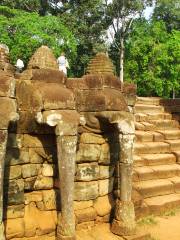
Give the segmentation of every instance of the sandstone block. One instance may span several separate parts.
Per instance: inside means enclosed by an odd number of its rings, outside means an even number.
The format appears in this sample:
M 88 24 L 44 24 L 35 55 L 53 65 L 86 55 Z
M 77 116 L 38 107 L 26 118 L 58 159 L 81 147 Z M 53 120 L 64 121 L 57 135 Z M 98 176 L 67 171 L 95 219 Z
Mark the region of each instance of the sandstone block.
M 24 197 L 25 201 L 25 204 L 28 204 L 32 202 L 38 202 L 42 201 L 43 195 L 42 197 L 42 192 L 40 191 L 35 191 L 33 192 L 25 193 Z
M 80 137 L 80 143 L 91 144 L 104 144 L 106 140 L 107 139 L 104 139 L 102 135 L 91 133 L 82 133 Z
M 21 166 L 17 165 L 15 166 L 11 166 L 7 168 L 5 168 L 5 178 L 9 177 L 7 178 L 9 179 L 16 179 L 21 178 Z
M 16 219 L 7 219 L 5 222 L 5 228 L 6 238 L 7 240 L 13 238 L 19 238 L 17 237 L 21 238 L 24 237 L 25 232 L 24 225 L 24 219 L 22 218 L 18 218 Z
M 89 231 L 93 226 L 94 228 L 95 222 L 94 221 L 90 221 L 88 222 L 84 222 L 76 225 L 76 229 L 77 231 L 84 230 L 88 229 Z
M 76 218 L 78 223 L 86 222 L 95 220 L 97 216 L 97 214 L 94 208 L 93 207 L 89 207 L 91 208 L 88 208 L 80 210 L 76 210 L 75 213 Z
M 12 148 L 18 148 L 18 149 L 22 148 L 23 135 L 20 134 L 10 133 L 9 132 L 8 137 L 7 147 Z
M 10 165 L 10 166 L 23 164 L 28 163 L 29 163 L 29 154 L 27 149 L 21 149 L 21 150 L 17 148 L 7 148 L 5 159 L 5 164 L 6 166 Z
M 100 156 L 99 161 L 100 164 L 104 164 L 109 165 L 111 161 L 110 154 L 110 148 L 108 143 L 106 143 L 102 145 L 101 148 Z
M 102 196 L 106 195 L 112 192 L 113 190 L 114 178 L 112 177 L 113 178 L 103 180 L 99 180 L 98 182 L 99 188 L 99 195 Z
M 100 154 L 100 147 L 99 145 L 91 144 L 79 144 L 79 149 L 77 153 L 77 157 L 76 160 L 78 162 L 94 162 L 99 160 Z
M 53 165 L 49 164 L 43 164 L 41 172 L 43 176 L 48 177 L 53 177 L 54 174 Z
M 25 164 L 27 165 L 23 165 L 22 168 L 22 176 L 23 178 L 27 178 L 37 176 L 39 171 L 41 167 L 41 164 Z
M 99 167 L 97 163 L 85 163 L 83 164 L 77 164 L 76 179 L 78 181 L 90 181 L 98 179 L 99 175 Z
M 80 210 L 92 207 L 93 205 L 93 201 L 91 200 L 87 201 L 74 201 L 74 210 Z
M 34 177 L 26 178 L 24 180 L 24 189 L 27 190 L 34 190 L 34 185 L 36 181 L 37 177 L 38 176 Z
M 43 201 L 45 209 L 46 210 L 53 210 L 57 208 L 56 203 L 57 205 L 56 199 L 57 201 L 57 192 L 54 190 L 47 190 L 42 192 L 43 196 Z M 59 204 L 60 206 L 60 203 Z
M 100 165 L 99 168 L 99 178 L 102 179 L 106 179 L 112 177 L 114 172 L 115 166 L 104 166 Z
M 4 113 L 0 115 L 0 129 L 7 129 L 10 121 L 15 121 L 18 117 L 16 116 L 18 116 L 16 112 L 16 103 L 14 99 L 10 99 L 10 98 L 3 97 L 0 102 L 0 107 L 2 113 Z
M 7 209 L 5 216 L 6 219 L 10 219 L 23 218 L 24 216 L 24 205 L 22 204 L 20 205 L 8 206 Z
M 34 189 L 38 190 L 42 189 L 46 190 L 47 189 L 52 189 L 53 187 L 53 178 L 51 177 L 43 177 L 39 176 L 36 180 L 34 185 Z
M 40 148 L 56 146 L 56 144 L 55 137 L 52 135 L 34 135 L 24 134 L 23 141 L 23 146 L 25 147 L 38 148 L 38 147 Z
M 23 179 L 19 179 L 17 180 L 12 180 L 8 182 L 10 183 L 6 184 L 5 185 L 5 195 L 4 193 L 5 199 L 8 203 L 8 205 L 16 205 L 23 204 L 24 202 L 24 183 Z
M 34 202 L 25 207 L 25 215 L 24 219 L 25 225 L 25 236 L 28 237 L 35 236 L 36 234 L 38 235 L 42 235 L 47 234 L 54 231 L 56 227 L 57 219 L 56 213 L 53 211 L 39 211 Z
M 97 215 L 102 217 L 107 215 L 111 213 L 111 211 L 115 204 L 114 199 L 112 194 L 107 195 L 102 197 L 98 197 L 95 201 L 94 199 L 94 207 L 97 213 Z
M 97 198 L 98 194 L 98 182 L 96 181 L 93 181 L 89 182 L 75 182 L 74 199 L 75 200 L 80 201 L 91 200 Z

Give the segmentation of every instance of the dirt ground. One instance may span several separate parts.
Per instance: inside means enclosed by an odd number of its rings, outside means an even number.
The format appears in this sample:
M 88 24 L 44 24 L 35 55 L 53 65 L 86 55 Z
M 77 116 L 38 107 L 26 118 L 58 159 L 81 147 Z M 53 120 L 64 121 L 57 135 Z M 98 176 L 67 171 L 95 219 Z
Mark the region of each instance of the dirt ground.
M 177 212 L 179 213 L 175 213 L 175 216 L 168 216 L 154 217 L 154 223 L 150 224 L 142 224 L 144 225 L 140 227 L 142 231 L 148 232 L 151 234 L 152 238 L 152 240 L 180 240 L 180 211 Z M 173 211 L 172 214 L 174 214 Z
M 176 212 L 178 213 L 172 212 L 169 213 L 169 214 L 158 217 L 154 217 L 145 218 L 142 222 L 141 224 L 137 224 L 137 231 L 142 233 L 142 232 L 151 234 L 151 238 L 148 240 L 180 240 L 180 211 Z M 109 224 L 102 224 L 94 227 L 93 229 L 89 230 L 85 230 L 78 232 L 77 233 L 77 240 L 123 240 L 123 238 L 117 236 L 111 233 Z M 175 216 L 171 216 L 174 215 L 175 213 Z

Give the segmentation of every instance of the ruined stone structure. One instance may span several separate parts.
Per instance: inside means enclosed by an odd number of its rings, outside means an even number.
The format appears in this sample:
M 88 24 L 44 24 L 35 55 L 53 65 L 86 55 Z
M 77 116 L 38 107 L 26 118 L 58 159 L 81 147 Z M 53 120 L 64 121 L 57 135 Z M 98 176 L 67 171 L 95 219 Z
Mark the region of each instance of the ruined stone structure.
M 129 98 L 133 105 L 135 94 L 135 87 L 124 86 L 124 96 L 121 90 L 121 86 L 118 80 L 113 74 L 112 64 L 105 54 L 99 54 L 89 66 L 87 75 L 77 79 L 68 79 L 59 71 L 54 56 L 49 48 L 42 46 L 32 57 L 26 70 L 16 79 L 5 70 L 1 70 L 1 85 L 0 118 L 1 174 L 1 191 L 0 205 L 1 227 L 5 226 L 5 232 L 6 239 L 11 239 L 38 236 L 57 235 L 56 239 L 63 239 L 70 240 L 75 239 L 75 230 L 100 222 L 112 222 L 112 232 L 119 235 L 133 234 L 135 230 L 135 222 L 134 207 L 131 200 L 132 184 L 131 180 L 133 160 L 132 156 L 134 133 L 134 119 L 133 114 L 125 99 Z M 13 94 L 16 81 L 16 95 Z M 98 70 L 93 74 L 94 69 Z M 100 208 L 102 203 L 104 207 Z
M 4 66 L 10 66 L 7 54 L 3 49 L 0 58 L 0 83 L 0 179 L 1 183 L 0 194 L 0 240 L 8 239 L 45 240 L 43 239 L 76 240 L 76 230 L 87 228 L 104 222 L 111 223 L 111 230 L 114 234 L 122 236 L 135 235 L 135 213 L 138 218 L 143 213 L 149 213 L 153 209 L 152 204 L 147 205 L 146 193 L 149 189 L 144 190 L 143 182 L 152 176 L 158 177 L 154 169 L 154 175 L 149 173 L 150 168 L 145 167 L 147 163 L 154 162 L 149 159 L 145 159 L 145 152 L 148 147 L 139 141 L 150 141 L 160 139 L 155 128 L 155 122 L 150 125 L 145 122 L 156 116 L 150 113 L 150 108 L 144 109 L 141 105 L 143 100 L 138 98 L 138 104 L 134 107 L 136 96 L 136 89 L 134 85 L 128 84 L 121 85 L 114 73 L 113 65 L 105 54 L 99 53 L 90 63 L 87 69 L 87 74 L 81 78 L 67 78 L 59 70 L 54 56 L 49 48 L 42 46 L 31 58 L 26 70 L 22 74 L 14 76 L 13 67 L 4 68 Z M 168 161 L 179 159 L 178 151 L 170 153 L 171 157 Z M 162 149 L 170 151 L 170 141 L 168 147 L 163 144 Z M 160 134 L 164 136 L 176 136 L 167 132 Z M 154 133 L 146 132 L 151 130 L 154 123 Z M 163 113 L 163 117 L 171 115 Z M 150 142 L 151 149 L 155 149 Z M 154 192 L 159 192 L 158 187 Z M 176 113 L 176 119 L 180 115 Z M 173 105 L 169 103 L 169 108 Z M 164 191 L 162 195 L 168 193 Z

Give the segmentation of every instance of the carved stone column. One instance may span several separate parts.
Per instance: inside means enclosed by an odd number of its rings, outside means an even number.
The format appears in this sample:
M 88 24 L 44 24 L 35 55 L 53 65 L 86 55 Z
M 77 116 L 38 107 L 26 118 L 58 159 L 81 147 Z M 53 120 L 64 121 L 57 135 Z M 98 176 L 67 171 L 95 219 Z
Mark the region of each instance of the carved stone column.
M 4 171 L 4 164 L 5 166 L 4 160 L 6 151 L 7 137 L 7 130 L 0 130 L 0 238 L 1 240 L 5 240 L 4 234 L 3 217 L 3 193 Z
M 61 206 L 61 214 L 58 218 L 57 237 L 58 240 L 75 240 L 75 221 L 73 204 L 74 196 L 74 184 L 75 166 L 76 154 L 77 136 L 70 136 L 66 135 L 62 136 L 58 135 L 56 136 L 57 140 L 58 163 L 59 173 L 60 184 Z M 59 126 L 55 127 L 59 129 Z
M 111 231 L 116 234 L 119 235 L 131 235 L 135 233 L 135 218 L 134 207 L 133 203 L 131 199 L 132 187 L 132 179 L 133 157 L 133 153 L 134 131 L 134 125 L 133 121 L 127 120 L 128 121 L 124 120 L 117 123 L 117 128 L 119 132 L 120 155 L 119 163 L 118 165 L 119 173 L 120 175 L 118 177 L 119 181 L 118 185 L 120 186 L 120 192 L 116 202 L 115 213 L 115 218 L 113 221 Z

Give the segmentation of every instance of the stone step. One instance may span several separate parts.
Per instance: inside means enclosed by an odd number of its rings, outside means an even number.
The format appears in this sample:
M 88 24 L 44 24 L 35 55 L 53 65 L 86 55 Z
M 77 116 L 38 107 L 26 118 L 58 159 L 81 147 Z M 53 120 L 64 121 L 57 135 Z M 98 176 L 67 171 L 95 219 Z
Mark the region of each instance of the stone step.
M 177 139 L 173 140 L 166 140 L 165 142 L 169 144 L 170 146 L 171 151 L 180 151 L 180 139 Z
M 139 143 L 139 142 L 134 144 L 134 153 L 137 154 L 146 154 L 163 153 L 170 153 L 171 149 L 170 150 L 170 145 L 169 143 L 161 142 L 149 142 Z
M 173 151 L 173 153 L 176 157 L 176 161 L 179 165 L 180 163 L 180 151 Z
M 140 104 L 155 105 L 159 105 L 160 103 L 161 98 L 157 97 L 137 97 L 136 104 Z
M 135 107 L 135 113 L 144 113 L 148 114 L 151 113 L 155 114 L 153 113 L 159 113 L 157 114 L 162 113 L 164 112 L 164 108 L 161 106 L 150 105 L 136 104 Z
M 179 176 L 175 176 L 175 177 L 164 179 L 146 180 L 148 181 L 135 182 L 133 183 L 133 187 L 144 199 L 150 197 L 156 196 L 160 196 L 173 193 L 180 193 L 180 178 Z
M 159 196 L 174 193 L 174 186 L 173 182 L 168 179 L 154 179 L 156 180 L 151 180 L 138 182 L 134 182 L 133 184 L 133 188 L 144 198 L 152 197 L 155 196 Z
M 134 158 L 134 166 L 153 166 L 164 165 L 175 164 L 178 159 L 178 152 L 174 153 L 173 155 L 173 153 L 157 154 L 145 154 L 135 155 Z M 179 155 L 180 157 L 180 153 L 179 151 Z M 177 153 L 177 157 L 176 155 Z
M 164 130 L 173 129 L 179 129 L 179 122 L 175 120 L 150 120 L 147 122 L 154 125 L 156 129 Z
M 134 175 L 136 175 L 135 181 L 143 181 L 156 179 L 160 179 L 171 178 L 176 176 L 180 176 L 180 165 L 178 164 L 173 164 L 171 165 L 167 165 L 151 166 L 135 167 L 134 170 Z
M 180 139 L 180 130 L 176 129 L 175 130 L 171 129 L 172 130 L 158 130 L 158 132 L 162 134 L 164 137 L 164 139 L 168 140 L 179 139 Z
M 172 118 L 172 114 L 168 113 L 164 113 L 166 112 L 162 113 L 150 113 L 152 114 L 148 113 L 147 114 L 143 113 L 136 113 L 135 116 L 135 120 L 138 122 L 145 121 L 154 120 L 167 119 L 171 120 Z
M 153 142 L 151 141 L 158 142 L 163 142 L 165 140 L 164 136 L 161 132 L 149 131 L 136 130 L 135 133 L 135 141 L 138 142 Z
M 145 203 L 147 204 L 150 213 L 155 215 L 160 214 L 161 214 L 166 211 L 170 209 L 172 209 L 180 206 L 180 194 L 168 194 L 170 195 L 159 196 L 147 198 L 145 199 Z

